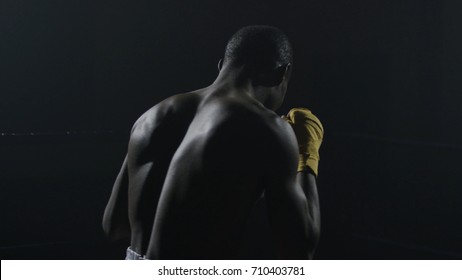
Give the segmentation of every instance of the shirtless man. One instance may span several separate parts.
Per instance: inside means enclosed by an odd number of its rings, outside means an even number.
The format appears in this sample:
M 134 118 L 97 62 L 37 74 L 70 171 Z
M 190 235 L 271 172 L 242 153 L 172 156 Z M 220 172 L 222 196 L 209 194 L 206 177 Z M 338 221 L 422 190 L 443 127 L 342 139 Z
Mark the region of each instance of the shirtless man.
M 306 109 L 293 109 L 288 115 L 281 118 L 273 112 L 282 104 L 291 72 L 292 50 L 286 36 L 278 29 L 266 26 L 249 26 L 238 31 L 228 42 L 224 57 L 219 64 L 219 75 L 211 86 L 188 93 L 175 95 L 161 102 L 142 115 L 134 124 L 128 146 L 128 152 L 116 181 L 103 217 L 103 229 L 112 240 L 130 238 L 130 244 L 126 259 L 236 259 L 246 220 L 256 202 L 263 194 L 267 205 L 275 251 L 279 259 L 303 259 L 312 258 L 319 237 L 320 227 L 320 217 L 315 176 L 317 172 L 318 150 L 321 143 L 323 130 L 319 120 Z

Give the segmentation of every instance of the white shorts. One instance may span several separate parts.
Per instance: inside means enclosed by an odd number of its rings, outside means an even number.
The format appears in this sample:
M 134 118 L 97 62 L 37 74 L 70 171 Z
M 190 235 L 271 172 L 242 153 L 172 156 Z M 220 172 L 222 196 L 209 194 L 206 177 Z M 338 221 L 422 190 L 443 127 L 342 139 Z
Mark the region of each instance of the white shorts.
M 127 249 L 126 256 L 125 260 L 146 260 L 148 259 L 144 256 L 139 254 L 134 251 L 129 247 Z

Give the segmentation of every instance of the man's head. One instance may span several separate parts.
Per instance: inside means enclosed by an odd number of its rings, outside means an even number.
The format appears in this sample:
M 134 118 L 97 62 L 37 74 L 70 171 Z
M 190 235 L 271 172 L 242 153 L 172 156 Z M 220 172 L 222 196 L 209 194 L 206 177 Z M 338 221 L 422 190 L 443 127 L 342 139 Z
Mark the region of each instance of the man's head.
M 237 31 L 231 38 L 227 44 L 223 62 L 223 67 L 227 66 L 244 67 L 245 75 L 252 81 L 252 85 L 265 88 L 263 90 L 269 94 L 268 98 L 272 99 L 270 107 L 279 107 L 285 94 L 290 75 L 293 56 L 291 45 L 286 35 L 279 29 L 274 27 L 256 25 L 258 26 L 247 26 Z
M 269 26 L 260 26 L 247 26 L 237 31 L 228 42 L 224 57 L 224 64 L 231 63 L 237 65 L 245 65 L 255 71 L 262 71 L 275 69 L 281 66 L 292 64 L 292 49 L 289 41 L 287 37 L 280 29 Z

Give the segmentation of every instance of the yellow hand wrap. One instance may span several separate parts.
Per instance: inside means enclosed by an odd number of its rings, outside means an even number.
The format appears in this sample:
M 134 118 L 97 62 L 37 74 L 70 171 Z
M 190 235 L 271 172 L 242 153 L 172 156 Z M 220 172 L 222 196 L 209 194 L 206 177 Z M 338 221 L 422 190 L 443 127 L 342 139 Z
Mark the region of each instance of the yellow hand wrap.
M 309 109 L 303 108 L 292 108 L 286 116 L 282 116 L 292 127 L 295 133 L 298 142 L 299 150 L 299 159 L 298 172 L 310 169 L 316 177 L 318 175 L 319 149 L 323 140 L 324 130 L 320 121 Z

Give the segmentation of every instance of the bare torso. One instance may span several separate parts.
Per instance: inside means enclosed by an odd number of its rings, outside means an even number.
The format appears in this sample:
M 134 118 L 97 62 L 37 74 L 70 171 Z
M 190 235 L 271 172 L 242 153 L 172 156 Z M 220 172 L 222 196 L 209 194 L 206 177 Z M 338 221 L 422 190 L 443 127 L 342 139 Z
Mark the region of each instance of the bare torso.
M 131 247 L 136 251 L 152 259 L 231 259 L 236 257 L 246 220 L 253 206 L 264 190 L 263 170 L 259 166 L 259 161 L 270 147 L 261 140 L 284 123 L 273 113 L 254 100 L 235 92 L 215 92 L 209 89 L 199 91 L 175 96 L 164 101 L 151 109 L 138 120 L 133 129 L 127 157 L 129 181 L 129 217 L 131 229 Z

